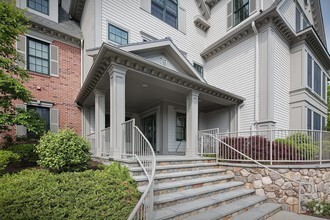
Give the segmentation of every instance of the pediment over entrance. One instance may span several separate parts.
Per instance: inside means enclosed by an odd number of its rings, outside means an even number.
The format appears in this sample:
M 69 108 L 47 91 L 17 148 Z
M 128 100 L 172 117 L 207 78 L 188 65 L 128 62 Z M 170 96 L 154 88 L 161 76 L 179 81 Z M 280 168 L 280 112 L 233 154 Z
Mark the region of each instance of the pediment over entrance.
M 125 45 L 120 46 L 119 48 L 125 51 L 133 53 L 142 57 L 150 61 L 170 69 L 181 73 L 186 74 L 191 77 L 198 79 L 203 82 L 205 81 L 194 68 L 190 62 L 186 58 L 182 53 L 173 43 L 170 39 L 162 39 L 164 40 L 159 40 L 147 42 L 143 42 Z

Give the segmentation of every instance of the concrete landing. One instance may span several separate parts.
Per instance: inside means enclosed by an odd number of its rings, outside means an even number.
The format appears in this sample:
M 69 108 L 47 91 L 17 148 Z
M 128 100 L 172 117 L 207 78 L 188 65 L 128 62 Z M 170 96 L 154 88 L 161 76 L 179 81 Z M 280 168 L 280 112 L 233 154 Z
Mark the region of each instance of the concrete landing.
M 325 218 L 312 217 L 312 216 L 298 214 L 290 212 L 285 211 L 281 211 L 279 212 L 267 219 L 268 220 L 324 220 Z

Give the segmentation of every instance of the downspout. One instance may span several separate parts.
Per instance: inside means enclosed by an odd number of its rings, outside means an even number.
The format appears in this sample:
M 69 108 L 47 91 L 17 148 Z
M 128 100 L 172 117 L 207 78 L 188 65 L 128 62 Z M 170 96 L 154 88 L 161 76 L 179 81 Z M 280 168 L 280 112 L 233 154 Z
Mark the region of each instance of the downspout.
M 253 21 L 251 25 L 252 25 L 252 28 L 255 34 L 256 51 L 255 56 L 255 77 L 254 84 L 255 82 L 254 88 L 255 92 L 254 99 L 254 124 L 256 127 L 258 120 L 258 97 L 259 91 L 258 87 L 259 83 L 258 79 L 259 75 L 259 51 L 258 34 L 259 33 L 258 31 L 255 24 L 255 21 Z

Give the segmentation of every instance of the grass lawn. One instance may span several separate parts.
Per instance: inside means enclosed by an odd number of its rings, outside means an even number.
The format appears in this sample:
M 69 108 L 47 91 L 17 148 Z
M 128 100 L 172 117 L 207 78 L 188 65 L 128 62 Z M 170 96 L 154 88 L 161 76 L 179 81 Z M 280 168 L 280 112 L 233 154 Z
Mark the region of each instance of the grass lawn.
M 138 201 L 140 194 L 136 188 L 136 184 L 129 174 L 128 169 L 117 163 L 114 163 L 102 170 L 89 170 L 81 172 L 64 172 L 59 174 L 53 173 L 43 169 L 28 169 L 17 173 L 3 175 L 0 179 L 0 219 L 126 219 Z

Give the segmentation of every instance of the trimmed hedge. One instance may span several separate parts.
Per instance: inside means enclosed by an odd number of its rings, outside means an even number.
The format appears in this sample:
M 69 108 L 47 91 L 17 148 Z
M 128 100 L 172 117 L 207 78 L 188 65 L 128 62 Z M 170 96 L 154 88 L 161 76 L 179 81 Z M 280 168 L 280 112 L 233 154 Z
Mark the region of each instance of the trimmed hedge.
M 19 161 L 20 157 L 19 155 L 10 151 L 2 150 L 0 150 L 0 175 L 4 174 L 4 172 L 7 166 L 11 163 L 15 163 Z
M 11 151 L 18 154 L 20 156 L 21 164 L 23 165 L 32 164 L 36 164 L 36 163 L 38 159 L 38 154 L 36 153 L 36 149 L 35 144 L 31 144 L 25 143 L 27 144 L 18 144 L 10 146 L 7 150 Z
M 113 163 L 104 170 L 99 170 L 95 171 L 89 170 L 82 172 L 72 172 L 56 174 L 45 170 L 25 170 L 19 173 L 11 175 L 7 174 L 0 178 L 0 219 L 126 219 L 138 201 L 140 194 L 137 190 L 135 181 L 131 178 L 127 168 L 117 163 Z
M 39 143 L 36 147 L 40 160 L 37 161 L 39 165 L 47 168 L 54 172 L 73 171 L 79 171 L 87 169 L 87 165 L 91 158 L 90 155 L 90 144 L 86 140 L 79 136 L 72 130 L 61 130 L 57 133 L 49 132 L 42 136 Z

